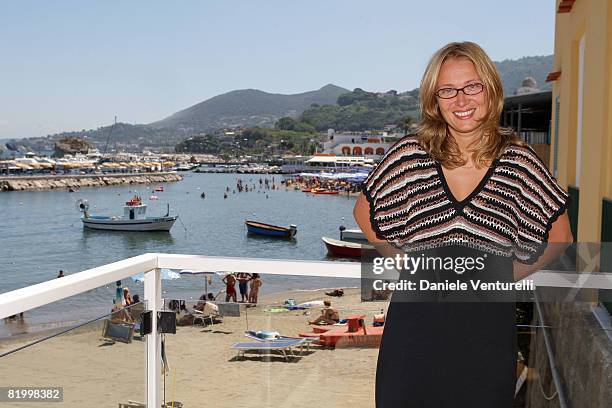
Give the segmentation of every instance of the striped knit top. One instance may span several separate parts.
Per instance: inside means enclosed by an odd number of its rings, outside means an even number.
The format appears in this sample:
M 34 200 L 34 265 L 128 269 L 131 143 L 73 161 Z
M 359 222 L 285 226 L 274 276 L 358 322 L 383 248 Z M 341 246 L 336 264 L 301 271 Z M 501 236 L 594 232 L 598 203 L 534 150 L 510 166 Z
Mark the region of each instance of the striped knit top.
M 363 191 L 370 204 L 370 218 L 371 224 L 378 237 L 405 251 L 417 251 L 454 245 L 465 246 L 493 254 L 510 257 L 525 263 L 534 263 L 543 250 L 553 223 L 567 209 L 568 195 L 558 184 L 531 148 L 519 146 L 510 146 L 494 161 L 481 181 L 469 196 L 460 202 L 455 199 L 446 182 L 441 165 L 422 148 L 415 136 L 406 136 L 394 145 L 364 182 Z

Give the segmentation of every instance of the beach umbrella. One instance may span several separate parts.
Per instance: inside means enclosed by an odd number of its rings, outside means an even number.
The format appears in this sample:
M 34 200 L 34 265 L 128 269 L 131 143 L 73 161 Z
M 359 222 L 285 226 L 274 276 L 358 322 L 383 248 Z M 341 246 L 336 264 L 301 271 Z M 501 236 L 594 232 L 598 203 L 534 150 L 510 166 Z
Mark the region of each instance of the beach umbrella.
M 165 280 L 171 280 L 180 279 L 181 275 L 177 272 L 170 269 L 161 268 L 161 278 Z M 144 272 L 131 276 L 131 278 L 134 282 L 139 283 L 145 282 L 144 281 Z
M 205 281 L 205 296 L 208 296 L 208 290 L 209 280 L 212 281 L 212 276 L 215 275 L 224 276 L 232 272 L 224 271 L 207 271 L 191 270 L 185 269 L 180 271 L 181 276 L 182 275 L 202 275 L 206 276 Z

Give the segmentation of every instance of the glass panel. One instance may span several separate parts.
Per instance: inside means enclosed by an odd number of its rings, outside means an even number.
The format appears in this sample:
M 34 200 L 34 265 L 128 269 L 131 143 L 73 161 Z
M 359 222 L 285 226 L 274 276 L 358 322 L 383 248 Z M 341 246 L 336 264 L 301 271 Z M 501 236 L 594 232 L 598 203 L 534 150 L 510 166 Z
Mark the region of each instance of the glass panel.
M 169 370 L 166 376 L 166 401 L 178 400 L 186 406 L 201 406 L 204 400 L 208 406 L 221 407 L 311 407 L 325 401 L 330 406 L 341 406 L 340 400 L 350 401 L 353 406 L 373 407 L 376 363 L 380 328 L 372 328 L 374 316 L 387 309 L 387 302 L 361 302 L 359 281 L 347 279 L 326 279 L 326 289 L 303 289 L 313 286 L 313 282 L 294 286 L 295 290 L 270 292 L 271 281 L 292 278 L 285 276 L 264 275 L 257 305 L 252 307 L 246 303 L 218 302 L 215 307 L 207 303 L 204 314 L 192 310 L 198 304 L 187 299 L 186 304 L 189 313 L 181 312 L 178 317 L 177 335 L 165 335 L 165 348 L 167 355 Z M 353 337 L 327 336 L 320 342 L 314 331 L 322 332 L 331 326 L 316 326 L 307 324 L 321 316 L 325 300 L 329 301 L 341 320 L 355 316 L 364 320 L 367 332 L 371 330 L 371 336 Z M 348 325 L 330 327 L 346 333 Z M 273 344 L 263 339 L 267 337 L 287 336 L 272 340 Z M 274 350 L 257 350 L 266 345 Z
M 131 323 L 132 314 L 138 321 L 139 309 L 144 307 L 140 304 L 113 314 L 107 314 L 91 321 L 83 323 L 77 328 L 63 328 L 36 332 L 24 333 L 0 340 L 0 355 L 17 350 L 0 358 L 0 386 L 5 387 L 33 388 L 43 390 L 52 387 L 62 387 L 63 402 L 56 404 L 62 407 L 116 407 L 121 403 L 128 403 L 129 400 L 146 403 L 146 344 L 135 330 L 140 325 Z M 22 391 L 15 390 L 11 395 L 5 394 L 0 406 L 21 408 L 47 406 L 39 401 L 20 398 L 22 402 L 15 402 Z M 29 320 L 37 321 L 38 308 L 25 312 L 23 318 L 5 320 L 5 326 L 20 325 L 27 331 Z M 39 390 L 38 394 L 30 394 L 34 398 L 42 396 Z M 52 308 L 53 304 L 46 307 Z

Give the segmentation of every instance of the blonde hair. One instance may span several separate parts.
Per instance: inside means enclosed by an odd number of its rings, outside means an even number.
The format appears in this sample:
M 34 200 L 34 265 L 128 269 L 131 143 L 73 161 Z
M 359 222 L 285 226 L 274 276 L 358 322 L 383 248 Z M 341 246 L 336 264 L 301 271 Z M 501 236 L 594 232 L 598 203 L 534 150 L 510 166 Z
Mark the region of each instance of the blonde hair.
M 420 87 L 421 120 L 418 126 L 418 139 L 423 148 L 436 160 L 447 168 L 456 168 L 466 163 L 455 140 L 448 132 L 448 126 L 439 109 L 437 97 L 435 93 L 437 81 L 442 64 L 450 58 L 467 58 L 473 63 L 476 71 L 485 89 L 485 96 L 488 107 L 487 114 L 482 120 L 482 136 L 470 149 L 473 161 L 479 166 L 489 166 L 501 153 L 508 145 L 524 145 L 512 129 L 502 128 L 498 125 L 504 102 L 503 87 L 499 74 L 494 64 L 481 47 L 472 42 L 454 42 L 446 45 L 436 52 L 429 62 L 422 79 Z

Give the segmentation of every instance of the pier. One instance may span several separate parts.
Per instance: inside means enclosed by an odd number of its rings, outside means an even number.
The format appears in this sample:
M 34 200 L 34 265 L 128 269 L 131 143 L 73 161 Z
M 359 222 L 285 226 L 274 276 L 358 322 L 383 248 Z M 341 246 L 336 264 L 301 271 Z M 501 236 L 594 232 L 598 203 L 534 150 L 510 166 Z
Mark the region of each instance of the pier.
M 8 176 L 0 177 L 0 192 L 13 191 L 33 191 L 57 189 L 77 189 L 83 187 L 98 187 L 119 185 L 140 184 L 150 184 L 168 182 L 176 182 L 182 180 L 182 176 L 175 172 L 156 172 L 154 173 L 128 173 L 106 174 L 84 174 L 80 175 L 76 174 L 56 175 L 26 176 Z

